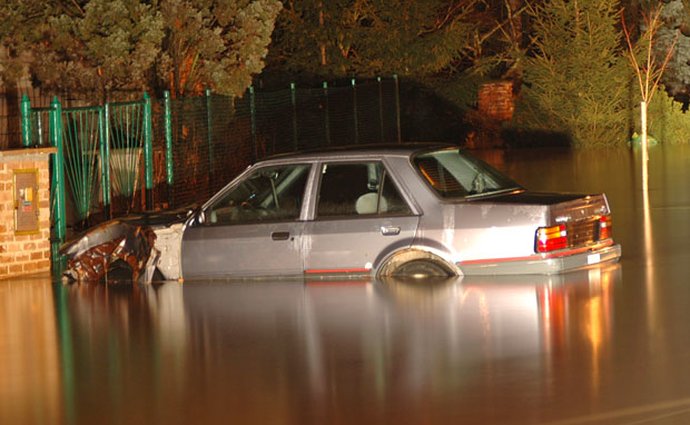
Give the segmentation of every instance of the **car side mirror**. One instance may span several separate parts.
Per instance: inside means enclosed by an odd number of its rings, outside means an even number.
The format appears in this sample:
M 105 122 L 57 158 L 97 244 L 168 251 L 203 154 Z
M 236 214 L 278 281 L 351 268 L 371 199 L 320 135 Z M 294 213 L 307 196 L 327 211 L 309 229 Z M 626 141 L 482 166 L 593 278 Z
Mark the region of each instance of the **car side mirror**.
M 197 207 L 187 212 L 187 221 L 188 225 L 193 226 L 205 223 L 205 214 L 201 207 Z

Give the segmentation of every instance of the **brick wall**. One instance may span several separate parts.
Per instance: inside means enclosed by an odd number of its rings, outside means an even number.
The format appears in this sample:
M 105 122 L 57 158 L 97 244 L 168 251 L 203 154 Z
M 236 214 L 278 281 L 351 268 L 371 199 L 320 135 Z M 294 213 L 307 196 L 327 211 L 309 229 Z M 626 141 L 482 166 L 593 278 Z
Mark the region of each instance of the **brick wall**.
M 50 271 L 50 223 L 49 178 L 49 155 L 54 152 L 54 148 L 43 148 L 39 149 L 24 149 L 0 151 L 0 279 L 28 274 L 45 273 Z M 37 193 L 30 196 L 38 208 L 37 225 L 36 229 L 18 231 L 16 218 L 17 202 L 15 183 L 17 172 L 33 174 L 36 169 L 37 183 Z
M 513 83 L 509 81 L 488 83 L 481 86 L 478 93 L 478 110 L 485 117 L 499 121 L 507 121 L 511 120 L 514 112 L 513 89 Z
M 502 125 L 512 119 L 515 107 L 514 102 L 513 81 L 499 81 L 484 84 L 480 86 L 477 96 L 477 108 L 468 111 L 465 115 L 465 119 L 472 129 L 467 134 L 462 146 L 469 149 L 491 149 L 505 146 L 502 137 Z

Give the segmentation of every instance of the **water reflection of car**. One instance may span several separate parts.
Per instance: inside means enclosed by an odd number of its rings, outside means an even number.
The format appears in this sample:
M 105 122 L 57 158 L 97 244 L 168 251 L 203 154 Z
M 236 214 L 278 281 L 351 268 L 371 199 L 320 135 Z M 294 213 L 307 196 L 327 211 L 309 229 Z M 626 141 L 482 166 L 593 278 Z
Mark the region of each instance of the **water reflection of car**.
M 252 165 L 202 206 L 177 223 L 148 225 L 156 237 L 148 257 L 139 259 L 138 266 L 147 269 L 149 278 L 154 267 L 166 279 L 179 279 L 276 276 L 387 275 L 425 276 L 437 275 L 552 274 L 618 260 L 622 250 L 612 239 L 610 210 L 605 194 L 581 195 L 531 192 L 482 162 L 455 147 L 424 144 L 400 144 L 396 145 L 333 149 L 277 156 Z M 72 277 L 84 277 L 76 272 L 81 260 L 95 247 L 77 241 L 62 251 L 68 255 Z M 124 219 L 135 229 L 143 221 Z
M 579 373 L 577 383 L 601 385 L 601 374 L 596 373 L 608 359 L 606 352 L 615 336 L 612 329 L 615 289 L 621 282 L 620 265 L 611 265 L 551 275 L 465 276 L 441 279 L 425 279 L 423 286 L 418 279 L 397 277 L 332 280 L 268 280 L 263 284 L 232 282 L 226 284 L 186 283 L 178 295 L 182 297 L 188 336 L 199 343 L 185 345 L 182 350 L 207 350 L 202 353 L 180 353 L 190 359 L 205 355 L 212 365 L 232 376 L 231 382 L 270 384 L 252 394 L 263 394 L 274 403 L 282 397 L 311 397 L 312 406 L 333 405 L 333 400 L 368 400 L 389 406 L 392 398 L 416 399 L 432 393 L 434 401 L 445 395 L 455 405 L 463 400 L 475 406 L 475 399 L 457 394 L 491 394 L 518 389 L 532 395 L 553 396 L 553 381 L 573 377 L 572 369 L 562 368 L 563 357 L 574 350 L 592 364 L 592 373 Z M 429 419 L 428 403 L 411 403 L 422 410 L 425 417 L 407 423 L 447 423 L 448 417 Z M 373 420 L 352 420 L 339 422 L 380 423 L 379 415 Z M 284 401 L 283 405 L 302 407 L 299 403 Z M 260 380 L 255 379 L 257 371 L 266 371 Z M 209 355 L 208 346 L 222 352 Z M 516 423 L 506 419 L 489 423 Z M 487 423 L 481 419 L 461 423 Z M 485 414 L 486 404 L 478 408 Z

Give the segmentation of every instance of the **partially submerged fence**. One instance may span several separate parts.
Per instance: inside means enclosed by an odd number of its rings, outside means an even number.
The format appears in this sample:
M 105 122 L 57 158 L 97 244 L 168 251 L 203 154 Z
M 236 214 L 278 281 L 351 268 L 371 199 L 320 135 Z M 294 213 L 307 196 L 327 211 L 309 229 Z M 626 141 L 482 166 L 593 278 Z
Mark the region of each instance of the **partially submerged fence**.
M 320 88 L 297 88 L 294 83 L 286 90 L 263 92 L 250 88 L 241 99 L 217 95 L 207 91 L 204 96 L 173 99 L 167 92 L 162 99 L 152 100 L 145 93 L 142 100 L 76 108 L 62 108 L 57 96 L 49 108 L 32 108 L 27 95 L 22 100 L 22 142 L 25 147 L 53 145 L 59 149 L 51 168 L 51 204 L 56 246 L 65 240 L 67 224 L 89 224 L 111 216 L 138 210 L 181 206 L 204 201 L 251 162 L 272 154 L 328 146 L 400 141 L 400 107 L 398 80 L 394 77 L 360 83 L 353 79 L 341 86 L 330 86 L 324 82 Z

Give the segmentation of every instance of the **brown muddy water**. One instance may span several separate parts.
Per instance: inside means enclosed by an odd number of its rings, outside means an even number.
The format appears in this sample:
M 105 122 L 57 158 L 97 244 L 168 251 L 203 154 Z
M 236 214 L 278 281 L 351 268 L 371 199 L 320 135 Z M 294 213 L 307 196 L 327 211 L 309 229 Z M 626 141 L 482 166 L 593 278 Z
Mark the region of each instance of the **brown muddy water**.
M 313 282 L 294 281 L 177 283 L 150 285 L 54 284 L 45 278 L 0 281 L 0 425 L 63 424 L 687 424 L 690 419 L 690 147 L 654 147 L 650 152 L 649 208 L 645 210 L 638 154 L 627 150 L 574 152 L 551 150 L 480 152 L 481 156 L 531 189 L 579 192 L 606 192 L 613 210 L 614 237 L 623 246 L 623 258 L 618 265 L 555 276 L 463 278 L 443 282 L 367 281 Z

